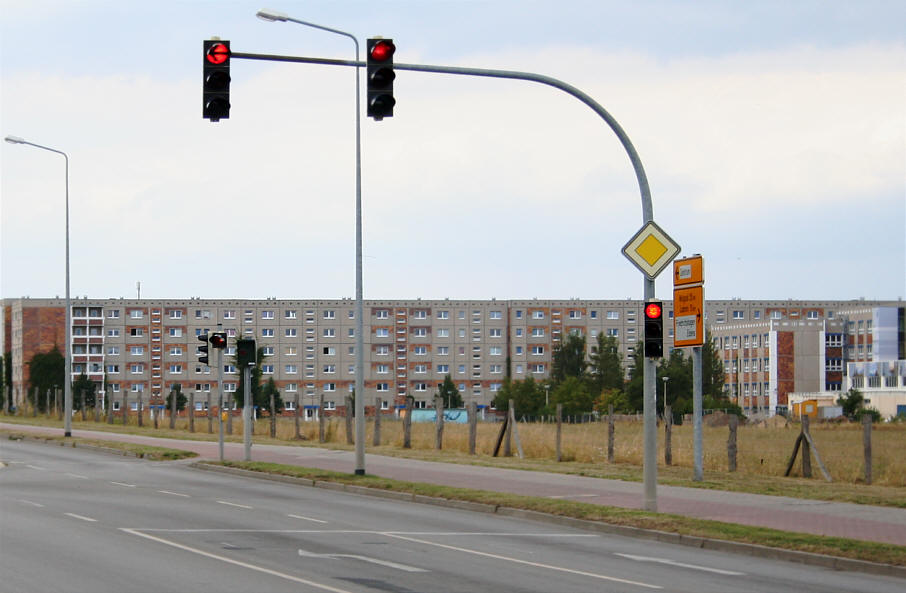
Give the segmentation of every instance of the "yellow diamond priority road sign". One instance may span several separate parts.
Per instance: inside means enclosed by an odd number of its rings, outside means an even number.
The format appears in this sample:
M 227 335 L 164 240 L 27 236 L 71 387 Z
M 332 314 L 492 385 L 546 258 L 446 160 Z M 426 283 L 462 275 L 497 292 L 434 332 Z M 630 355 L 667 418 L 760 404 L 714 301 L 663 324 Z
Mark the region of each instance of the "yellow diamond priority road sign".
M 658 225 L 652 221 L 645 224 L 622 249 L 623 254 L 650 279 L 654 279 L 676 256 L 680 250 L 680 246 L 673 241 Z

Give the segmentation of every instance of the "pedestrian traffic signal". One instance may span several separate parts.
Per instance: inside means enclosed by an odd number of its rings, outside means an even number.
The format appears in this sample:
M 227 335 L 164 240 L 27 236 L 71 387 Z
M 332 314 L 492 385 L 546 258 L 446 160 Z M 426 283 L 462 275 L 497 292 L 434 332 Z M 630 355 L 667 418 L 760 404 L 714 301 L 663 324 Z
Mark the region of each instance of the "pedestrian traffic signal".
M 211 334 L 210 339 L 211 348 L 218 349 L 225 349 L 227 346 L 227 336 L 226 332 L 215 332 Z
M 229 94 L 230 88 L 230 42 L 218 40 L 204 40 L 203 45 L 203 118 L 208 119 L 213 122 L 229 118 L 230 104 Z
M 661 358 L 663 355 L 663 307 L 661 302 L 655 301 L 649 301 L 645 303 L 644 314 L 644 355 L 648 358 Z
M 198 340 L 204 342 L 204 345 L 197 347 L 196 353 L 199 357 L 199 362 L 205 365 L 209 366 L 209 350 L 208 343 L 209 337 L 207 333 L 196 336 Z
M 379 121 L 386 117 L 392 117 L 395 100 L 393 96 L 393 82 L 395 78 L 395 73 L 393 67 L 393 56 L 396 49 L 391 39 L 375 38 L 368 38 L 367 44 L 367 116 Z
M 236 344 L 237 348 L 236 357 L 237 355 L 237 365 L 240 369 L 243 368 L 254 365 L 256 358 L 256 341 L 253 339 L 239 339 Z

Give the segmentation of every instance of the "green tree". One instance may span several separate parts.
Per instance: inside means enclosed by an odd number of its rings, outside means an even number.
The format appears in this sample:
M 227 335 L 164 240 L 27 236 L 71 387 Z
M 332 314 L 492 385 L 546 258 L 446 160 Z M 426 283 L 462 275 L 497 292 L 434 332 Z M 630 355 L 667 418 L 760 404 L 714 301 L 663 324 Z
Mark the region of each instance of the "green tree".
M 710 396 L 716 399 L 724 399 L 728 401 L 727 395 L 724 392 L 725 375 L 723 362 L 719 350 L 715 348 L 710 332 L 706 332 L 704 343 L 702 347 L 702 390 L 703 396 Z
M 619 345 L 616 337 L 609 336 L 599 333 L 597 337 L 596 347 L 589 360 L 589 380 L 593 393 L 600 395 L 605 390 L 615 390 L 622 391 L 624 386 L 624 371 L 619 351 Z
M 437 395 L 442 398 L 444 405 L 447 409 L 460 408 L 463 406 L 463 400 L 459 391 L 452 380 L 451 376 L 447 374 L 443 382 L 438 389 Z
M 588 382 L 579 377 L 570 376 L 558 384 L 551 394 L 552 404 L 563 404 L 563 415 L 579 415 L 592 412 L 594 408 L 595 398 L 592 393 Z
M 270 400 L 272 393 L 274 397 L 274 408 L 275 414 L 279 414 L 284 408 L 283 400 L 274 380 L 271 376 L 261 390 L 261 400 L 258 405 L 263 409 L 270 411 Z
M 166 410 L 172 410 L 173 398 L 175 393 L 176 399 L 177 411 L 181 411 L 185 409 L 187 402 L 187 397 L 182 393 L 181 384 L 175 384 L 167 395 L 166 402 Z
M 509 410 L 509 399 L 513 399 L 516 413 L 520 415 L 537 416 L 542 414 L 545 406 L 545 391 L 543 386 L 530 377 L 522 381 L 513 381 L 509 378 L 505 378 L 502 386 L 491 404 L 498 410 Z
M 553 352 L 551 372 L 550 376 L 553 385 L 557 385 L 569 377 L 581 378 L 585 376 L 588 363 L 586 359 L 586 337 L 571 332 L 562 343 L 555 348 Z
M 84 404 L 87 410 L 95 406 L 95 397 L 96 385 L 93 381 L 89 380 L 85 373 L 81 373 L 73 384 L 72 387 L 73 409 L 80 409 L 82 401 L 82 393 L 84 393 Z
M 65 359 L 55 345 L 50 351 L 43 353 L 36 353 L 29 362 L 29 392 L 33 393 L 36 388 L 41 395 L 46 393 L 48 389 L 63 388 L 65 379 Z M 44 397 L 38 397 L 37 405 L 41 410 L 44 406 Z M 77 392 L 73 387 L 73 401 L 77 403 Z
M 864 406 L 864 396 L 860 390 L 852 388 L 844 394 L 841 394 L 835 402 L 842 407 L 843 415 L 850 419 L 855 419 L 860 413 Z

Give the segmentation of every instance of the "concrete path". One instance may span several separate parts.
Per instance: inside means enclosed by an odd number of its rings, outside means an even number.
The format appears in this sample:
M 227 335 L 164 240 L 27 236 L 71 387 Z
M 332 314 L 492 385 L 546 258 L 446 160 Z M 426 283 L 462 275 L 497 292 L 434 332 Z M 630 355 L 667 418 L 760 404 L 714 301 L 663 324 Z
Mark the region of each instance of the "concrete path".
M 703 489 L 658 485 L 658 510 L 662 512 L 713 520 L 792 531 L 896 544 L 906 546 L 906 509 L 821 501 Z M 366 452 L 366 472 L 371 475 L 401 480 L 579 501 L 587 503 L 641 509 L 643 501 L 642 483 L 550 473 L 421 461 L 370 454 Z M 282 446 L 255 444 L 252 449 L 252 460 L 264 461 L 353 473 L 355 465 L 353 452 L 332 450 L 314 447 Z M 73 429 L 73 436 L 161 446 L 193 451 L 206 459 L 217 459 L 219 455 L 217 442 L 181 440 Z M 61 435 L 59 428 L 0 423 L 0 427 L 25 433 Z M 242 460 L 244 451 L 242 443 L 225 444 L 225 458 L 232 460 Z

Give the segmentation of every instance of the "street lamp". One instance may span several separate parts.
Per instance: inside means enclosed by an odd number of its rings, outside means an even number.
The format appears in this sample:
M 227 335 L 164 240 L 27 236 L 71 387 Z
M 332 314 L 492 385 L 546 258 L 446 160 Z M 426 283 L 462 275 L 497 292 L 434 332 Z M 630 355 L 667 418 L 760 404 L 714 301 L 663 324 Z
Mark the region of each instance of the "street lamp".
M 355 357 L 356 376 L 355 383 L 355 416 L 356 420 L 355 431 L 355 475 L 365 475 L 365 458 L 364 443 L 365 439 L 364 348 L 363 323 L 364 309 L 363 305 L 362 236 L 361 169 L 360 81 L 359 65 L 355 67 L 356 96 L 355 111 L 356 133 L 356 204 L 355 210 L 356 254 L 356 298 L 355 313 L 356 319 L 355 330 L 356 334 Z M 355 61 L 359 62 L 359 44 L 355 36 L 349 33 L 336 29 L 293 18 L 284 13 L 269 9 L 261 9 L 255 14 L 258 18 L 270 22 L 291 22 L 351 38 L 355 46 Z
M 69 157 L 65 152 L 52 148 L 27 141 L 17 136 L 7 135 L 5 141 L 12 144 L 24 144 L 59 154 L 63 156 L 65 161 L 65 363 L 64 386 L 64 437 L 71 437 L 72 396 L 71 373 L 72 366 L 71 345 L 71 324 L 70 271 L 69 205 Z

